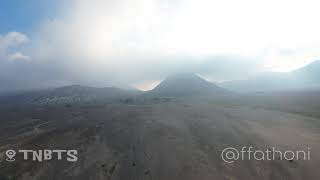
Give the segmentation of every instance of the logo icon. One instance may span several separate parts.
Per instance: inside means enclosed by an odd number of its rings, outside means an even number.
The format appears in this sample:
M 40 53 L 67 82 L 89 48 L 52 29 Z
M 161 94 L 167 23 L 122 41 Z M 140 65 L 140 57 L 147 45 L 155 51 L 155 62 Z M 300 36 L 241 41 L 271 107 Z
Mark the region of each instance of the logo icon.
M 7 155 L 6 161 L 12 162 L 15 161 L 15 158 L 14 158 L 16 154 L 17 153 L 13 150 L 7 150 L 6 153 L 6 157 Z

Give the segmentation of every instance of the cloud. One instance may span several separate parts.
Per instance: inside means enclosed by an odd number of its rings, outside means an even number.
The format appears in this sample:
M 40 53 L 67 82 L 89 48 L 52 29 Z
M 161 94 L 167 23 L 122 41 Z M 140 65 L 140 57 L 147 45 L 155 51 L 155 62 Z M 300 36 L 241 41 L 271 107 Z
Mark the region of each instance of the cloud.
M 0 55 L 7 59 L 16 60 L 4 66 L 2 74 L 10 74 L 11 79 L 21 79 L 36 85 L 40 83 L 55 85 L 60 85 L 64 83 L 77 83 L 98 86 L 133 84 L 142 84 L 147 87 L 147 82 L 153 82 L 161 79 L 170 74 L 183 71 L 198 73 L 213 81 L 218 81 L 236 79 L 242 79 L 263 71 L 285 71 L 300 67 L 320 57 L 320 26 L 318 20 L 320 13 L 317 9 L 319 2 L 311 0 L 302 1 L 280 0 L 257 1 L 251 0 L 228 0 L 222 1 L 208 0 L 73 0 L 57 12 L 56 16 L 43 22 L 31 38 L 21 33 L 15 32 L 9 33 L 0 38 Z M 17 69 L 25 73 L 21 75 L 12 73 Z M 21 50 L 19 46 L 28 44 L 28 48 Z
M 208 65 L 221 67 L 223 63 L 238 65 L 244 57 L 254 62 L 255 53 L 248 55 L 242 52 L 243 47 L 254 50 L 254 45 L 246 46 L 246 39 L 236 39 L 231 36 L 235 33 L 228 30 L 235 27 L 223 27 L 224 23 L 217 19 L 218 14 L 209 8 L 220 9 L 209 1 L 189 1 L 127 0 L 112 1 L 94 0 L 82 0 L 73 2 L 60 17 L 48 21 L 42 26 L 37 38 L 36 52 L 32 56 L 42 61 L 59 63 L 65 70 L 78 78 L 77 80 L 90 81 L 96 80 L 98 84 L 112 84 L 118 82 L 125 84 L 139 83 L 139 81 L 162 79 L 169 74 L 184 71 L 190 71 L 198 73 L 217 74 L 208 71 Z M 226 73 L 233 73 L 233 77 L 240 76 L 233 68 L 224 68 Z M 250 74 L 252 67 L 241 66 L 247 73 L 241 75 Z M 229 28 L 223 33 L 224 28 Z M 249 64 L 245 59 L 244 64 Z M 224 75 L 220 74 L 219 80 Z M 218 13 L 229 14 L 220 11 Z
M 27 60 L 30 58 L 20 52 L 16 51 L 20 46 L 29 42 L 29 38 L 26 35 L 19 32 L 10 32 L 3 36 L 0 35 L 0 56 L 2 59 L 9 60 Z
M 268 53 L 264 56 L 264 71 L 265 71 L 288 72 L 294 70 L 311 63 L 312 62 L 316 60 L 320 60 L 320 46 L 306 46 L 308 47 L 303 47 L 295 49 L 270 49 Z
M 2 48 L 6 48 L 13 47 L 23 44 L 29 41 L 29 40 L 27 36 L 21 33 L 17 32 L 10 32 L 8 33 L 4 36 L 0 36 L 0 43 Z
M 8 55 L 8 59 L 11 61 L 22 60 L 27 60 L 25 61 L 30 60 L 30 57 L 25 55 L 20 52 L 15 52 L 15 53 Z
M 116 1 L 94 0 L 73 1 L 61 16 L 44 24 L 41 37 L 43 42 L 40 46 L 40 52 L 45 52 L 49 57 L 53 55 L 66 57 L 70 59 L 82 59 L 83 63 L 92 64 L 99 66 L 111 67 L 121 63 L 122 67 L 126 64 L 132 65 L 132 59 L 150 59 L 144 63 L 163 63 L 157 61 L 171 61 L 177 57 L 191 57 L 196 60 L 216 56 L 233 56 L 248 57 L 255 61 L 260 60 L 262 64 L 271 56 L 265 52 L 272 54 L 273 49 L 297 49 L 311 45 L 320 46 L 320 40 L 318 34 L 320 27 L 316 22 L 319 14 L 316 8 L 318 3 L 312 0 L 303 1 L 273 0 L 258 2 L 250 0 L 239 1 L 235 0 L 220 1 L 204 0 L 178 0 L 174 1 L 144 0 L 122 0 Z M 286 61 L 279 56 L 276 61 Z

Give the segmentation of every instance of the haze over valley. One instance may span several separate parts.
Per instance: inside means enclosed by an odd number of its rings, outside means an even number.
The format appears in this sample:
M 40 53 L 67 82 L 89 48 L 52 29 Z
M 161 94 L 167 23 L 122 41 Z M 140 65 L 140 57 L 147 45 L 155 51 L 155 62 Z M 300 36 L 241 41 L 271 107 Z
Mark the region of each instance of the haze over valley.
M 18 159 L 18 163 L 1 162 L 1 179 L 133 179 L 289 179 L 315 179 L 318 175 L 317 165 L 320 159 L 317 153 L 320 149 L 319 142 L 320 115 L 318 111 L 320 99 L 320 90 L 291 90 L 275 92 L 241 94 L 218 86 L 194 74 L 187 73 L 173 75 L 167 78 L 151 91 L 141 91 L 134 89 L 106 88 L 98 88 L 76 85 L 19 93 L 1 97 L 1 151 L 8 149 L 42 149 L 46 148 L 77 149 L 80 154 L 79 162 L 73 163 L 55 160 L 39 163 Z M 247 160 L 230 163 L 224 162 L 220 155 L 223 149 L 227 147 L 250 146 L 267 149 L 273 147 L 284 149 L 300 150 L 312 147 L 312 160 L 281 160 L 267 161 Z M 6 157 L 2 152 L 1 157 Z
M 314 0 L 264 0 L 260 1 L 242 0 L 67 0 L 5 0 L 0 2 L 0 180 L 241 180 L 319 180 L 320 148 L 320 46 L 319 2 Z

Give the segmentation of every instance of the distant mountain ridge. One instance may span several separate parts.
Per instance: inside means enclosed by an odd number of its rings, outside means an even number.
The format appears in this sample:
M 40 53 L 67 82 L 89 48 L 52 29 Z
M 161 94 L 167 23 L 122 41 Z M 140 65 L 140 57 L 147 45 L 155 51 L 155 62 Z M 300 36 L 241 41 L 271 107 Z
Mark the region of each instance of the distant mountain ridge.
M 130 97 L 140 93 L 139 91 L 131 90 L 126 90 L 114 87 L 97 88 L 93 87 L 84 86 L 78 85 L 69 85 L 71 86 L 66 86 L 58 88 L 47 89 L 20 93 L 8 96 L 2 97 L 0 99 L 1 103 L 11 103 L 28 104 L 47 105 L 68 103 L 72 103 L 87 102 L 103 100 L 110 99 Z
M 170 76 L 160 83 L 160 84 L 150 91 L 150 94 L 154 95 L 165 96 L 185 96 L 206 95 L 224 95 L 229 93 L 231 93 L 226 90 L 192 73 L 181 73 L 183 74 L 178 74 L 171 76 Z
M 54 104 L 71 103 L 97 101 L 109 99 L 116 99 L 136 97 L 141 95 L 144 96 L 180 97 L 195 96 L 228 96 L 234 93 L 231 92 L 261 92 L 298 89 L 320 89 L 320 61 L 317 61 L 297 70 L 287 73 L 268 73 L 251 79 L 240 81 L 233 81 L 216 84 L 210 82 L 192 73 L 185 73 L 173 75 L 168 77 L 152 90 L 147 92 L 143 92 L 136 90 L 127 90 L 114 87 L 99 88 L 77 85 L 66 86 L 57 88 L 30 91 L 28 92 L 16 93 L 0 96 L 0 103 L 39 104 Z
M 0 104 L 24 104 L 47 105 L 67 104 L 89 102 L 111 100 L 118 100 L 130 98 L 152 96 L 178 97 L 195 96 L 202 96 L 213 95 L 217 96 L 230 94 L 230 92 L 194 74 L 185 73 L 168 77 L 152 90 L 148 92 L 144 92 L 134 89 L 127 90 L 114 87 L 99 88 L 77 85 L 73 85 L 56 88 L 30 91 L 28 92 L 15 93 L 5 96 L 0 96 Z
M 233 91 L 240 92 L 255 92 L 276 91 L 283 90 L 316 89 L 320 89 L 320 61 L 316 61 L 306 66 L 301 68 L 290 72 L 284 73 L 267 73 L 254 78 L 251 78 L 247 80 L 234 81 L 224 82 L 219 84 L 220 86 Z

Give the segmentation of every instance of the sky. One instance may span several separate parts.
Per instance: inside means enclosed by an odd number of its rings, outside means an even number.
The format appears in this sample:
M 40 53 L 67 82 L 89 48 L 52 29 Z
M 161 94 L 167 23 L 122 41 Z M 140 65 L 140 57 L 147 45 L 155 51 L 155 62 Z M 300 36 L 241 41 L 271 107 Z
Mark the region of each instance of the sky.
M 0 84 L 0 91 L 53 87 L 74 84 L 80 84 L 94 86 L 115 86 L 126 87 L 133 86 L 145 90 L 153 87 L 168 75 L 181 72 L 189 72 L 196 73 L 213 82 L 244 79 L 267 71 L 286 72 L 299 68 L 320 58 L 320 26 L 318 19 L 320 12 L 317 8 L 320 4 L 314 0 L 226 0 L 222 1 L 210 0 L 71 0 L 67 1 L 57 0 L 5 0 L 0 2 Z

